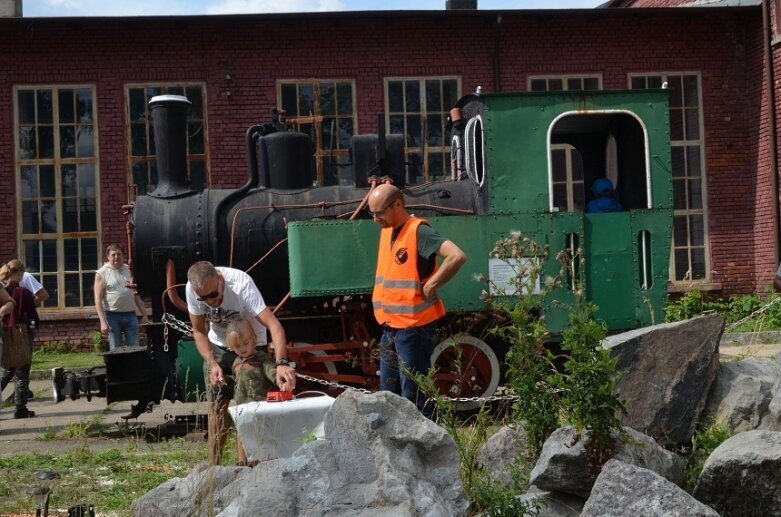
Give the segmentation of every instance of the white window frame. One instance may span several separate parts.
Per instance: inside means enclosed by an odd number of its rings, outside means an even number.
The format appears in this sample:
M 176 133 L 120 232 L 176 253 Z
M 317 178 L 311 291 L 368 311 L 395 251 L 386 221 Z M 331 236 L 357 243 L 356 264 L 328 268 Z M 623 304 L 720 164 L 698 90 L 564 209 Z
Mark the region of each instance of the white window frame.
M 542 80 L 546 81 L 546 86 L 549 88 L 544 91 L 570 91 L 567 82 L 570 80 L 580 79 L 578 80 L 591 79 L 596 79 L 598 83 L 598 87 L 596 91 L 603 89 L 603 85 L 602 74 L 594 73 L 596 74 L 557 74 L 535 75 L 531 75 L 527 77 L 527 90 L 532 91 L 532 81 Z M 560 90 L 550 90 L 549 87 L 550 81 L 554 81 L 559 79 L 562 83 L 563 88 Z

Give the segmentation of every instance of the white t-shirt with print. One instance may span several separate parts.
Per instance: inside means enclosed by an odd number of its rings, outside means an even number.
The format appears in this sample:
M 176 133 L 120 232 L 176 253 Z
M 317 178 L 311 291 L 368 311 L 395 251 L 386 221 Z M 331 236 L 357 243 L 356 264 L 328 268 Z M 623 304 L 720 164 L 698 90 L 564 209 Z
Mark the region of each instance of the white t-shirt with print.
M 216 267 L 224 279 L 223 300 L 220 308 L 214 309 L 204 302 L 197 301 L 197 296 L 189 281 L 186 286 L 186 295 L 188 310 L 191 314 L 204 316 L 209 324 L 208 338 L 213 344 L 224 348 L 226 347 L 225 336 L 228 324 L 232 321 L 246 318 L 252 325 L 257 337 L 255 345 L 265 345 L 267 341 L 267 330 L 256 318 L 266 307 L 264 300 L 256 285 L 250 276 L 241 270 L 225 267 Z

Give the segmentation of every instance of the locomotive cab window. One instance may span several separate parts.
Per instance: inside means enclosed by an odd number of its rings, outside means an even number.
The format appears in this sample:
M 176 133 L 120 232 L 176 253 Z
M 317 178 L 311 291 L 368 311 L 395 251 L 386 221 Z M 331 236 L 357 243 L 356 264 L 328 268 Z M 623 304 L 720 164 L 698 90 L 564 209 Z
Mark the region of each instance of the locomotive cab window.
M 566 114 L 556 120 L 550 130 L 549 158 L 550 205 L 552 211 L 619 211 L 648 208 L 650 204 L 648 189 L 649 182 L 645 131 L 639 119 L 629 112 L 603 112 Z

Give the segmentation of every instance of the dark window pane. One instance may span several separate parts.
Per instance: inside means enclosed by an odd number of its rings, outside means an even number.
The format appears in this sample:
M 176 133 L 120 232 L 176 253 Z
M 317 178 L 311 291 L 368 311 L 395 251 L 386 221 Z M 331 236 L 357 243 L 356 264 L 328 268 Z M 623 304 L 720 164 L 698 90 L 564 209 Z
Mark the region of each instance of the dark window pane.
M 95 164 L 81 164 L 78 166 L 79 184 L 79 195 L 83 197 L 95 197 L 96 193 L 96 183 Z
M 162 94 L 163 93 L 161 88 L 159 87 L 147 87 L 146 90 L 146 94 L 147 98 L 151 100 L 154 97 Z
M 353 124 L 351 119 L 340 119 L 339 122 L 339 139 L 338 137 L 339 148 L 346 149 L 350 147 L 350 142 L 353 135 Z
M 80 231 L 85 232 L 96 231 L 97 228 L 96 219 L 97 221 L 96 212 L 95 198 L 89 198 L 87 199 L 81 199 L 79 204 L 80 210 Z
M 188 143 L 189 147 L 188 150 L 189 154 L 204 154 L 203 126 L 201 122 L 188 122 Z
M 444 166 L 443 155 L 439 151 L 434 153 L 429 153 L 428 157 L 429 175 L 429 180 L 431 181 L 442 180 L 445 173 L 444 170 Z
M 198 86 L 191 86 L 186 88 L 186 96 L 191 103 L 191 104 L 188 110 L 188 119 L 203 119 L 203 106 L 202 89 Z
M 699 209 L 703 208 L 702 189 L 702 183 L 698 178 L 693 180 L 689 180 L 688 185 L 688 208 L 695 209 Z
M 559 91 L 563 90 L 563 81 L 560 79 L 549 79 L 548 82 L 548 90 L 551 91 Z
M 699 118 L 698 113 L 700 112 L 696 109 L 684 109 L 686 121 L 686 140 L 695 140 L 699 139 Z
M 77 141 L 77 152 L 79 157 L 90 157 L 94 156 L 93 126 L 89 125 L 79 125 L 77 128 L 77 133 L 76 137 Z
M 166 93 L 172 95 L 184 96 L 184 88 L 180 86 L 170 86 L 169 88 L 168 86 Z
M 57 275 L 41 275 L 40 282 L 49 293 L 50 295 L 49 301 L 45 302 L 44 306 L 49 307 L 53 307 L 58 305 L 59 293 L 58 285 L 57 280 Z
M 674 253 L 675 261 L 675 276 L 676 280 L 680 281 L 690 279 L 688 259 L 688 248 L 682 249 L 676 249 Z
M 700 147 L 695 145 L 696 146 L 688 146 L 685 148 L 686 152 L 687 170 L 687 176 L 691 178 L 700 177 L 701 175 Z
M 296 87 L 292 84 L 283 84 L 280 86 L 281 98 L 281 108 L 290 116 L 296 115 L 296 108 L 297 104 L 296 99 Z
M 567 189 L 566 184 L 553 184 L 553 206 L 558 207 L 560 211 L 569 211 L 567 195 Z
M 700 247 L 704 245 L 704 226 L 703 217 L 699 215 L 694 215 L 689 217 L 690 229 L 690 242 L 691 246 L 700 246 Z
M 631 80 L 631 88 L 634 89 L 645 89 L 645 78 L 643 77 L 632 77 Z
M 335 139 L 336 137 L 336 118 L 324 118 L 321 124 L 322 145 L 324 149 L 335 149 L 338 145 Z
M 76 196 L 78 192 L 77 184 L 76 164 L 67 164 L 61 166 L 61 192 L 63 196 Z
M 597 78 L 587 78 L 583 80 L 583 89 L 585 90 L 592 91 L 599 90 L 599 79 Z
M 547 89 L 547 81 L 543 79 L 532 79 L 531 82 L 531 91 L 546 91 Z
M 24 201 L 22 204 L 22 227 L 23 233 L 30 234 L 34 234 L 39 233 L 39 224 L 38 201 Z
M 314 113 L 314 88 L 312 84 L 298 84 L 298 115 L 309 115 Z
M 79 250 L 79 239 L 67 239 L 63 241 L 63 254 L 64 267 L 66 271 L 79 271 L 80 267 Z
M 686 75 L 683 79 L 684 105 L 688 107 L 698 107 L 699 103 L 698 86 L 698 77 L 691 75 Z
M 695 280 L 703 279 L 706 277 L 705 270 L 705 255 L 704 248 L 693 248 L 691 253 L 692 257 L 692 279 Z
M 323 161 L 323 178 L 324 186 L 338 185 L 338 171 L 337 164 L 336 160 L 329 157 L 325 157 Z
M 146 97 L 142 88 L 131 88 L 128 93 L 129 111 L 129 117 L 131 122 L 142 122 L 146 120 L 147 110 Z
M 443 90 L 443 110 L 448 111 L 455 106 L 459 97 L 458 88 L 458 82 L 455 80 L 446 80 L 442 82 Z
M 686 163 L 685 159 L 684 148 L 680 146 L 671 146 L 671 157 L 672 173 L 673 177 L 684 177 L 686 173 Z
M 338 107 L 337 114 L 344 116 L 352 116 L 353 112 L 352 85 L 351 83 L 339 83 L 337 86 L 337 101 Z
M 87 238 L 81 240 L 81 254 L 82 270 L 93 270 L 98 268 L 98 260 L 97 239 Z
M 399 113 L 404 111 L 403 90 L 403 82 L 399 81 L 390 81 L 388 84 L 388 108 L 390 113 Z
M 422 159 L 419 153 L 408 153 L 407 158 L 407 175 L 408 177 L 407 182 L 410 184 L 418 184 L 423 182 L 423 174 Z
M 682 110 L 678 109 L 670 109 L 669 113 L 670 121 L 670 134 L 671 140 L 683 140 L 684 137 L 683 128 Z
M 62 89 L 58 91 L 58 100 L 59 104 L 58 108 L 59 116 L 59 124 L 75 123 L 74 105 L 74 92 L 70 89 Z
M 320 103 L 320 114 L 325 115 L 336 115 L 335 83 L 319 83 Z
M 41 240 L 41 248 L 42 270 L 44 272 L 55 272 L 58 270 L 57 259 L 57 240 Z
M 583 168 L 584 170 L 582 157 L 580 153 L 575 147 L 570 150 L 570 154 L 572 173 L 572 177 L 573 181 L 583 181 L 584 177 Z
M 669 76 L 667 80 L 668 84 L 669 97 L 670 107 L 674 108 L 678 108 L 683 106 L 683 94 L 681 76 Z
M 56 192 L 54 165 L 41 165 L 39 169 L 40 177 L 40 197 L 54 197 Z
M 26 270 L 32 273 L 39 272 L 41 267 L 40 262 L 39 243 L 37 240 L 33 241 L 24 241 L 24 261 Z
M 39 126 L 38 131 L 39 153 L 38 157 L 43 159 L 52 158 L 54 157 L 54 141 L 53 126 Z
M 388 132 L 391 134 L 404 134 L 404 119 L 403 115 L 393 115 L 389 117 L 389 125 Z
M 584 211 L 585 205 L 585 188 L 582 182 L 574 183 L 572 186 L 573 190 L 573 198 L 574 204 L 573 211 Z
M 206 169 L 204 160 L 197 159 L 189 160 L 189 170 L 190 184 L 193 189 L 197 191 L 202 191 L 206 186 Z
M 47 89 L 46 89 L 36 91 L 37 103 L 37 123 L 42 124 L 49 124 L 53 122 L 52 103 L 52 91 Z
M 442 96 L 440 90 L 440 81 L 436 80 L 428 80 L 425 82 L 426 94 L 426 111 L 443 111 L 442 100 Z
M 138 186 L 138 194 L 141 195 L 148 193 L 150 190 L 146 188 L 149 181 L 148 176 L 148 168 L 146 162 L 134 162 L 132 166 L 132 181 Z
M 569 78 L 571 79 L 567 79 L 567 90 L 583 90 L 583 84 L 582 79 L 578 78 Z
M 152 160 L 154 161 L 149 162 L 149 166 L 150 178 L 149 188 L 153 190 L 156 187 L 158 180 L 157 168 L 156 161 Z
M 93 286 L 94 278 L 86 274 L 82 274 L 82 288 L 83 306 L 94 306 L 94 293 Z
M 427 141 L 428 145 L 435 146 L 444 146 L 442 122 L 442 115 L 428 115 L 426 119 Z
M 34 198 L 38 196 L 38 182 L 37 167 L 33 166 L 22 166 L 21 170 L 22 194 L 22 198 Z
M 154 138 L 154 125 L 150 124 L 148 127 L 148 156 L 155 156 L 156 152 Z
M 44 201 L 41 201 L 41 233 L 57 233 L 57 214 L 55 201 L 51 200 Z
M 79 274 L 65 274 L 64 277 L 65 299 L 65 307 L 81 307 L 81 282 Z
M 422 143 L 422 134 L 421 119 L 420 115 L 415 114 L 406 116 L 407 134 L 407 147 L 419 147 Z
M 131 124 L 131 156 L 147 156 L 146 133 L 146 125 L 142 124 Z
M 35 94 L 33 90 L 20 90 L 17 94 L 19 124 L 33 124 L 35 121 Z
M 673 227 L 674 245 L 679 247 L 684 246 L 688 246 L 688 235 L 687 216 L 674 216 Z
M 36 149 L 36 132 L 34 126 L 19 126 L 19 136 L 20 158 L 23 159 L 35 159 L 37 154 Z
M 553 149 L 551 152 L 551 162 L 552 178 L 554 182 L 563 182 L 567 180 L 566 171 L 566 151 L 562 149 Z
M 661 88 L 662 84 L 662 77 L 660 76 L 650 76 L 648 77 L 647 78 L 647 87 L 650 89 L 656 89 Z
M 421 112 L 420 95 L 420 84 L 416 81 L 405 82 L 405 107 L 407 113 L 414 112 Z
M 686 187 L 686 180 L 676 179 L 673 184 L 674 208 L 679 210 L 687 208 L 686 203 L 686 199 L 687 199 L 685 187 Z
M 76 156 L 75 133 L 75 128 L 71 125 L 60 125 L 60 154 L 61 158 L 71 158 Z

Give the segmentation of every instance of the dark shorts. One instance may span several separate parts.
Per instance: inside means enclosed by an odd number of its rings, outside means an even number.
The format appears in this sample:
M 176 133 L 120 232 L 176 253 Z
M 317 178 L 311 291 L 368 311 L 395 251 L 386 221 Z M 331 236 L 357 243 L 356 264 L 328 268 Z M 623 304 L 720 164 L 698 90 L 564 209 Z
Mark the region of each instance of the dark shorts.
M 229 401 L 234 398 L 235 380 L 232 369 L 234 361 L 238 357 L 235 353 L 227 349 L 212 344 L 212 349 L 215 359 L 222 368 L 225 382 L 221 387 L 216 388 L 210 385 L 207 391 L 209 401 Z M 203 368 L 205 381 L 209 384 L 209 374 L 206 361 L 204 363 Z

